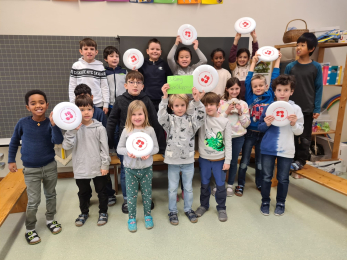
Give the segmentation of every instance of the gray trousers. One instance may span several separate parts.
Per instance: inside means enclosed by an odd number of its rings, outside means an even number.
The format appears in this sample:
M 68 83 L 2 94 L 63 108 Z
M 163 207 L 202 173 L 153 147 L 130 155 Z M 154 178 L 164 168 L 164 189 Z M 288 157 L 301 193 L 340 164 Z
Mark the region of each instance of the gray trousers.
M 41 182 L 43 183 L 43 187 L 46 200 L 46 220 L 54 220 L 54 216 L 56 213 L 56 192 L 55 188 L 57 183 L 57 164 L 55 160 L 47 165 L 39 168 L 24 168 L 23 172 L 25 181 L 27 187 L 28 203 L 26 213 L 26 221 L 25 225 L 27 230 L 34 230 L 37 221 L 36 214 L 41 201 Z

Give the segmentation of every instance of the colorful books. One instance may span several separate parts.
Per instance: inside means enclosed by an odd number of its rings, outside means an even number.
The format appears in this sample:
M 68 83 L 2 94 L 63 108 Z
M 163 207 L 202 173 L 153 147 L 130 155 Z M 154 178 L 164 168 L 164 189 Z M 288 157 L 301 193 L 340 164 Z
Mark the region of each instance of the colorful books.
M 322 65 L 323 81 L 323 85 L 340 85 L 342 84 L 342 80 L 343 66 L 331 66 L 324 64 Z

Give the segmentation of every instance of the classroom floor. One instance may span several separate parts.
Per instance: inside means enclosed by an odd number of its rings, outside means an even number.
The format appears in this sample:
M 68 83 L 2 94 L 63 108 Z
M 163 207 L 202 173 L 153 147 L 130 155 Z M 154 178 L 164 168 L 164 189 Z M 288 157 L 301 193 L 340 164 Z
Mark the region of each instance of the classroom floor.
M 121 212 L 122 196 L 117 196 L 117 204 L 109 209 L 109 222 L 100 228 L 96 225 L 98 214 L 97 196 L 93 194 L 90 217 L 84 226 L 79 228 L 73 224 L 79 213 L 77 187 L 73 179 L 59 179 L 57 187 L 57 213 L 56 218 L 63 227 L 63 231 L 54 237 L 45 225 L 45 200 L 43 199 L 38 211 L 37 230 L 42 240 L 40 244 L 29 246 L 24 237 L 24 213 L 11 214 L 0 229 L 0 260 L 25 259 L 62 259 L 66 260 L 73 259 L 195 259 L 289 259 L 347 259 L 347 197 L 308 180 L 291 178 L 285 216 L 278 217 L 273 214 L 275 203 L 276 189 L 272 187 L 270 216 L 263 216 L 259 210 L 261 196 L 254 185 L 254 168 L 249 168 L 243 197 L 227 197 L 228 222 L 218 222 L 214 197 L 211 197 L 211 206 L 208 212 L 195 224 L 190 223 L 183 212 L 183 200 L 178 203 L 180 224 L 176 226 L 170 225 L 168 219 L 167 177 L 166 172 L 154 172 L 153 193 L 155 208 L 152 212 L 155 227 L 151 230 L 146 230 L 144 226 L 142 201 L 139 193 L 138 208 L 138 232 L 130 233 L 127 229 L 127 216 Z M 200 178 L 197 168 L 194 180 L 194 211 L 199 205 Z M 342 177 L 347 178 L 346 172 Z

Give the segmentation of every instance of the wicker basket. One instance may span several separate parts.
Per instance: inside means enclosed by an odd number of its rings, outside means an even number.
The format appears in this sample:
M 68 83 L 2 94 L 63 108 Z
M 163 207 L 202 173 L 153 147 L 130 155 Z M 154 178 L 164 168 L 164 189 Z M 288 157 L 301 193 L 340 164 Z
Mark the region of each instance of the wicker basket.
M 301 19 L 296 19 L 292 20 L 287 24 L 283 38 L 283 42 L 286 43 L 296 42 L 299 37 L 304 33 L 309 32 L 308 28 L 307 30 L 307 25 L 306 21 L 305 21 Z M 306 29 L 295 29 L 288 31 L 287 31 L 289 23 L 296 20 L 299 20 L 304 22 L 306 27 Z

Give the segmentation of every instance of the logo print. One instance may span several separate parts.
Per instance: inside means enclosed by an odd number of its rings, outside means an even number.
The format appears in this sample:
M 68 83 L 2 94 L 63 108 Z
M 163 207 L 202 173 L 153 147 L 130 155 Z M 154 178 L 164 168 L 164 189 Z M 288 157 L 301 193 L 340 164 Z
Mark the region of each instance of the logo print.
M 132 56 L 131 59 L 132 62 L 135 62 L 137 60 L 135 56 Z
M 132 143 L 133 148 L 138 151 L 142 151 L 143 150 L 147 147 L 148 143 L 146 139 L 142 137 L 137 137 L 139 138 L 134 139 Z
M 183 38 L 187 40 L 190 40 L 193 36 L 193 32 L 189 29 L 187 29 L 183 31 Z
M 284 111 L 276 111 L 276 116 L 284 117 Z
M 69 111 L 65 113 L 66 119 L 67 120 L 69 120 L 73 118 L 73 116 L 70 111 Z
M 262 51 L 263 55 L 268 56 L 273 56 L 274 54 L 274 52 L 272 50 L 267 49 L 263 50 L 263 53 Z
M 274 116 L 276 121 L 283 121 L 287 119 L 288 115 L 288 111 L 285 109 L 281 107 L 280 107 L 276 109 L 275 109 L 272 115 Z
M 142 147 L 144 144 L 144 142 L 140 140 L 139 139 L 136 143 L 136 146 L 137 144 L 139 148 L 143 148 Z
M 129 58 L 128 58 L 133 65 L 135 65 L 139 62 L 139 58 L 137 54 L 130 54 Z
M 200 73 L 199 78 L 199 83 L 202 87 L 206 87 L 210 85 L 211 84 L 213 80 L 213 76 L 209 72 L 205 71 L 205 72 Z
M 210 79 L 210 77 L 206 75 L 205 76 L 204 78 L 201 78 L 201 81 L 205 83 L 209 83 L 208 82 Z
M 248 20 L 244 20 L 240 21 L 239 27 L 243 29 L 247 29 L 251 26 L 251 22 Z
M 60 119 L 64 122 L 70 124 L 76 121 L 76 113 L 70 108 L 63 108 L 60 112 Z

